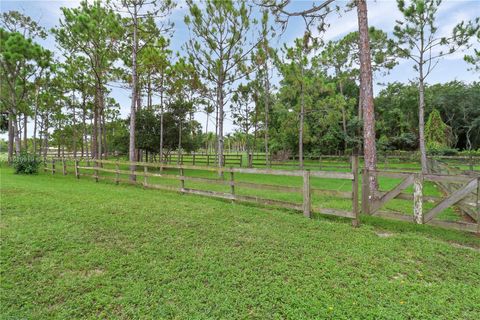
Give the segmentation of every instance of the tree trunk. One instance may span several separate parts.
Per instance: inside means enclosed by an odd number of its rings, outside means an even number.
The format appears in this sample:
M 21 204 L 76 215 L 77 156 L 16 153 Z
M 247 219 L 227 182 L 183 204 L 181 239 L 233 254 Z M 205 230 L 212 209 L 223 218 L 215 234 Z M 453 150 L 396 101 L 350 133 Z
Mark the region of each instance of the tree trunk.
M 372 171 L 376 169 L 376 164 L 377 160 L 376 155 L 375 126 L 375 117 L 374 110 L 373 89 L 372 78 L 371 57 L 369 41 L 368 24 L 367 7 L 366 0 L 357 0 L 357 8 L 359 31 L 360 83 L 361 94 L 360 94 L 363 112 L 364 124 L 364 156 L 365 168 Z M 374 194 L 378 189 L 378 183 L 375 175 L 370 175 L 370 179 L 369 183 L 372 194 Z
M 36 88 L 35 99 L 35 104 L 34 115 L 33 122 L 34 120 L 34 125 L 32 141 L 33 154 L 36 155 L 37 151 L 36 135 L 37 135 L 38 116 L 38 88 Z
M 85 148 L 87 148 L 87 159 L 88 157 L 88 142 L 87 138 L 86 121 L 86 111 L 87 113 L 86 106 L 86 100 L 85 95 L 82 91 L 82 128 L 83 132 L 82 136 L 83 136 L 82 140 L 81 149 L 81 157 L 83 158 L 85 155 Z
M 18 156 L 20 154 L 21 150 L 21 144 L 19 128 L 18 119 L 16 118 L 13 119 L 14 124 L 14 128 L 13 129 L 14 133 L 15 145 L 15 154 Z
M 76 129 L 77 131 L 76 124 L 76 118 L 75 99 L 75 93 L 73 92 L 72 104 L 73 120 L 72 136 L 73 140 L 73 157 L 76 158 L 77 154 L 77 134 Z
M 270 87 L 268 69 L 267 62 L 266 60 L 264 65 L 265 71 L 265 86 L 264 95 L 265 112 L 265 135 L 264 133 L 265 139 L 265 162 L 266 166 L 270 166 L 269 149 L 269 93 Z
M 299 165 L 300 169 L 304 169 L 303 154 L 303 146 L 304 124 L 304 116 L 305 112 L 304 99 L 304 81 L 303 58 L 301 62 L 301 91 L 300 95 L 301 103 L 300 117 L 299 136 Z
M 23 123 L 23 133 L 24 139 L 23 137 L 24 143 L 24 149 L 26 153 L 28 150 L 28 146 L 27 131 L 28 117 L 26 113 L 24 114 Z
M 138 47 L 137 38 L 137 6 L 134 4 L 133 23 L 132 62 L 132 95 L 130 121 L 130 127 L 129 150 L 129 162 L 136 162 L 135 133 L 136 112 L 137 92 L 137 53 L 137 45 Z M 130 181 L 136 181 L 136 176 L 132 174 L 130 177 Z M 130 169 L 132 171 L 136 171 L 136 166 L 131 164 Z
M 342 103 L 342 110 L 341 108 L 342 116 L 342 125 L 344 136 L 344 153 L 346 152 L 348 147 L 347 136 L 347 132 L 346 113 L 345 107 Z M 340 81 L 339 86 L 341 96 L 343 99 L 345 98 L 343 92 L 343 83 L 344 82 Z
M 220 81 L 217 86 L 217 94 L 218 116 L 218 165 L 219 167 L 223 167 L 224 165 L 223 161 L 224 147 L 223 128 L 224 116 L 224 101 L 223 82 Z
M 164 114 L 163 95 L 163 74 L 162 77 L 162 88 L 160 94 L 160 106 L 161 110 L 160 119 L 160 153 L 159 151 L 160 162 L 163 162 L 163 145 L 164 125 Z
M 428 168 L 426 150 L 425 142 L 424 125 L 425 102 L 424 91 L 423 69 L 420 65 L 419 94 L 419 144 L 421 157 L 421 161 L 422 173 L 428 173 Z
M 14 136 L 13 121 L 10 114 L 8 116 L 8 162 L 11 163 L 13 159 L 14 141 Z

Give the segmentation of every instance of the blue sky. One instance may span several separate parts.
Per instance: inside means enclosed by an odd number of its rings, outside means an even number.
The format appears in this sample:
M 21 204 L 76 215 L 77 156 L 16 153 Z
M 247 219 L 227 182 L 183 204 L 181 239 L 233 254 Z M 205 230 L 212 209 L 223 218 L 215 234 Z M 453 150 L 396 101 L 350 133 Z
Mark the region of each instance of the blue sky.
M 18 10 L 30 16 L 46 28 L 49 29 L 57 25 L 61 15 L 60 7 L 76 7 L 80 0 L 63 1 L 49 0 L 23 0 L 11 1 L 7 0 L 0 3 L 0 11 Z M 441 34 L 448 34 L 457 23 L 463 20 L 470 20 L 480 15 L 480 0 L 444 0 L 438 12 L 437 24 Z M 470 82 L 479 80 L 479 74 L 468 70 L 468 66 L 463 60 L 464 53 L 457 53 L 443 59 L 429 77 L 427 82 L 432 84 L 456 80 Z M 378 0 L 376 1 L 368 1 L 369 17 L 369 24 L 385 31 L 391 35 L 396 20 L 402 18 L 396 6 L 396 0 Z M 332 13 L 328 19 L 330 27 L 322 37 L 326 40 L 337 39 L 352 31 L 357 30 L 357 21 L 356 10 L 340 14 Z M 171 19 L 175 24 L 175 31 L 171 42 L 173 51 L 182 51 L 182 46 L 189 37 L 188 30 L 183 22 L 183 18 L 187 12 L 183 0 L 179 0 L 179 4 L 172 14 Z M 375 78 L 376 83 L 386 83 L 395 81 L 406 82 L 415 78 L 415 73 L 410 62 L 406 60 L 402 60 L 399 65 L 392 70 L 389 75 Z M 303 35 L 304 25 L 300 19 L 291 19 L 288 28 L 274 44 L 281 46 L 285 43 L 292 43 L 294 39 Z M 111 95 L 120 103 L 122 116 L 126 117 L 129 113 L 129 91 L 114 88 Z M 310 7 L 313 2 L 308 0 L 294 0 L 288 9 L 295 10 Z M 58 51 L 51 37 L 40 43 L 53 51 Z M 235 130 L 227 114 L 227 120 L 225 124 L 225 129 L 227 133 Z M 196 118 L 204 127 L 206 117 L 202 114 L 197 114 Z M 383 87 L 378 84 L 374 86 L 377 94 Z M 475 43 L 474 47 L 480 49 L 480 44 Z M 347 2 L 338 0 L 339 4 L 343 5 Z M 208 128 L 214 128 L 210 124 Z

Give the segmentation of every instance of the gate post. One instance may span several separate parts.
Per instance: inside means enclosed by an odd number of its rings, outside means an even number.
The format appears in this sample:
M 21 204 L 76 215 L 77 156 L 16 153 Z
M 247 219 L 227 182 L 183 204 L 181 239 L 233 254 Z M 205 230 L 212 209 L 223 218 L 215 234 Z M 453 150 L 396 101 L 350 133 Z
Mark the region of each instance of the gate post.
M 370 186 L 369 182 L 370 178 L 369 170 L 366 168 L 363 169 L 362 180 L 362 203 L 361 201 L 362 209 L 362 213 L 365 214 L 370 214 L 370 203 L 369 205 L 370 197 Z
M 423 175 L 420 173 L 414 175 L 414 187 L 413 212 L 414 210 L 413 216 L 414 222 L 418 224 L 423 224 L 424 222 L 423 211 Z

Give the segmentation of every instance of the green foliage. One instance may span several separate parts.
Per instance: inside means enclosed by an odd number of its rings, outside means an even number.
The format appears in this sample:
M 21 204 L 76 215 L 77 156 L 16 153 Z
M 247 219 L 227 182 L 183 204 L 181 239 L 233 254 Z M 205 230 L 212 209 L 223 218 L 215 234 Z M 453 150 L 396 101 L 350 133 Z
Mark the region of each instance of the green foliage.
M 427 121 L 425 129 L 425 137 L 427 149 L 430 150 L 441 149 L 450 147 L 451 143 L 451 128 L 444 123 L 438 110 L 434 109 L 430 114 Z
M 38 173 L 38 168 L 41 163 L 43 163 L 35 156 L 37 155 L 30 154 L 26 152 L 22 152 L 17 156 L 14 157 L 12 162 L 14 170 L 16 174 L 34 174 Z

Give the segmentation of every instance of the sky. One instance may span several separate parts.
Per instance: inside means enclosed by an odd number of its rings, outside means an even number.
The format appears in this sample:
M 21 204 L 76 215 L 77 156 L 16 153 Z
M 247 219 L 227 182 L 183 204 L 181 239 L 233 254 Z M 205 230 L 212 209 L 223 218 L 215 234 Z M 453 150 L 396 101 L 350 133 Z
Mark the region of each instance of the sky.
M 57 26 L 62 15 L 60 7 L 78 7 L 79 0 L 64 1 L 52 0 L 2 0 L 0 4 L 1 13 L 12 10 L 16 10 L 30 16 L 47 29 Z M 480 15 L 480 0 L 444 0 L 438 11 L 437 22 L 440 35 L 448 35 L 456 24 L 463 20 L 471 20 Z M 463 61 L 464 52 L 459 52 L 442 59 L 426 81 L 430 84 L 441 83 L 456 80 L 468 82 L 480 80 L 478 74 L 468 70 L 469 66 Z M 375 1 L 367 1 L 369 25 L 383 30 L 393 37 L 392 33 L 396 20 L 402 20 L 395 0 L 377 0 Z M 339 39 L 358 28 L 356 10 L 339 14 L 335 12 L 330 14 L 326 21 L 331 25 L 324 34 L 320 35 L 325 41 Z M 188 29 L 182 20 L 187 13 L 187 9 L 184 0 L 177 0 L 178 5 L 172 13 L 170 19 L 175 25 L 174 32 L 171 42 L 171 48 L 175 51 L 183 52 L 183 44 L 188 40 L 189 34 Z M 412 67 L 412 63 L 407 60 L 403 60 L 386 76 L 375 76 L 375 95 L 383 88 L 384 84 L 396 81 L 406 83 L 415 79 L 416 74 Z M 296 18 L 291 20 L 286 31 L 282 33 L 278 39 L 273 42 L 274 46 L 280 47 L 284 44 L 292 44 L 295 38 L 302 37 L 305 29 L 302 19 Z M 129 114 L 130 100 L 130 91 L 118 88 L 112 88 L 111 96 L 115 98 L 121 105 L 121 115 L 126 118 Z M 293 0 L 288 9 L 294 11 L 311 7 L 314 1 L 306 0 Z M 59 53 L 52 36 L 47 39 L 39 42 L 45 47 Z M 233 132 L 235 128 L 228 113 L 226 114 L 225 133 Z M 200 113 L 196 115 L 196 119 L 205 127 L 206 116 Z M 346 4 L 346 1 L 339 0 L 335 1 L 342 6 Z M 474 43 L 472 48 L 480 49 L 480 43 Z M 214 123 L 210 123 L 209 128 L 214 128 Z M 1 138 L 7 138 L 3 134 Z

